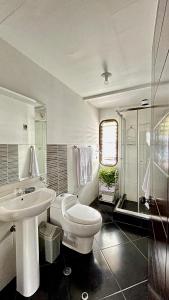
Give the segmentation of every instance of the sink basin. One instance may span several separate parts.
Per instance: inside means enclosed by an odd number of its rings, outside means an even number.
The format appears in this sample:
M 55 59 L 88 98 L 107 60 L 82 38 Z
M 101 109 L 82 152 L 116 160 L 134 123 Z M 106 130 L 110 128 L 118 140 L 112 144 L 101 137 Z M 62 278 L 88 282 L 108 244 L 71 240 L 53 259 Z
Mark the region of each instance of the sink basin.
M 19 220 L 36 216 L 40 214 L 50 207 L 51 202 L 53 201 L 55 197 L 55 193 L 52 189 L 43 188 L 41 189 L 36 191 L 29 194 L 24 194 L 24 195 L 8 199 L 9 200 L 0 201 L 0 221 L 8 222 L 13 221 L 15 222 Z
M 38 288 L 40 283 L 39 266 L 39 253 L 38 230 L 38 218 L 37 216 L 49 208 L 56 195 L 55 191 L 46 188 L 42 188 L 29 194 L 25 194 L 17 197 L 13 194 L 7 195 L 9 196 L 0 199 L 0 221 L 9 222 L 13 221 L 16 225 L 16 268 L 17 290 L 19 293 L 25 297 L 30 297 L 36 292 Z

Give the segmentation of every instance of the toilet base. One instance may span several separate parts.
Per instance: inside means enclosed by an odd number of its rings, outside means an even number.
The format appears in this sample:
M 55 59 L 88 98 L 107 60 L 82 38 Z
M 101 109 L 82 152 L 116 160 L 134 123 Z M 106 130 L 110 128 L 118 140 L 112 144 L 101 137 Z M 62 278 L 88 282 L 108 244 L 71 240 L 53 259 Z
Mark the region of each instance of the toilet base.
M 62 244 L 73 250 L 74 250 L 82 254 L 87 254 L 92 251 L 93 245 L 94 236 L 88 237 L 79 237 L 74 235 L 74 234 L 67 232 L 64 231 L 63 240 L 62 239 Z

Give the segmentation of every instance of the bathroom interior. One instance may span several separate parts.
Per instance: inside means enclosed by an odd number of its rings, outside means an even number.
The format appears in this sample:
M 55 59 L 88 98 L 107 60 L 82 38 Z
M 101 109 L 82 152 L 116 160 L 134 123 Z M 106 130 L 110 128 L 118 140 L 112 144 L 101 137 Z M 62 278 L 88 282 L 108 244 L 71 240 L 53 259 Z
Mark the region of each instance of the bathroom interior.
M 0 300 L 17 300 L 21 299 L 42 300 L 104 300 L 146 300 L 169 299 L 169 224 L 168 220 L 169 188 L 169 0 L 84 0 L 61 0 L 0 0 L 0 253 Z

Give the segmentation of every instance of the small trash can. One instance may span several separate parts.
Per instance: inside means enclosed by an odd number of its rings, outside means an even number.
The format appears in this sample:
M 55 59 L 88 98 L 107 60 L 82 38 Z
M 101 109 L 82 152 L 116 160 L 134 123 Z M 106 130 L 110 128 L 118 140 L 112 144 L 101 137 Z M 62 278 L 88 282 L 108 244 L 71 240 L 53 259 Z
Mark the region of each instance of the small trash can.
M 60 253 L 60 241 L 61 237 L 62 229 L 59 227 L 43 221 L 43 222 L 40 223 L 39 228 L 39 247 L 40 259 L 44 260 L 50 263 L 53 263 Z

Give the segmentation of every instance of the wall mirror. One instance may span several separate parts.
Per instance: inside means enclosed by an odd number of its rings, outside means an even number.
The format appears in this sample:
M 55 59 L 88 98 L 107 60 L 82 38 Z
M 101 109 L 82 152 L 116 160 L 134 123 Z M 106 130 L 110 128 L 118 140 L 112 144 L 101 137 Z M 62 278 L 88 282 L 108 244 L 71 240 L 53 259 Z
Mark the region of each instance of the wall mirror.
M 46 139 L 47 131 L 46 112 L 46 108 L 44 104 L 4 88 L 0 87 L 0 185 L 22 180 L 31 177 L 42 176 L 46 176 Z

